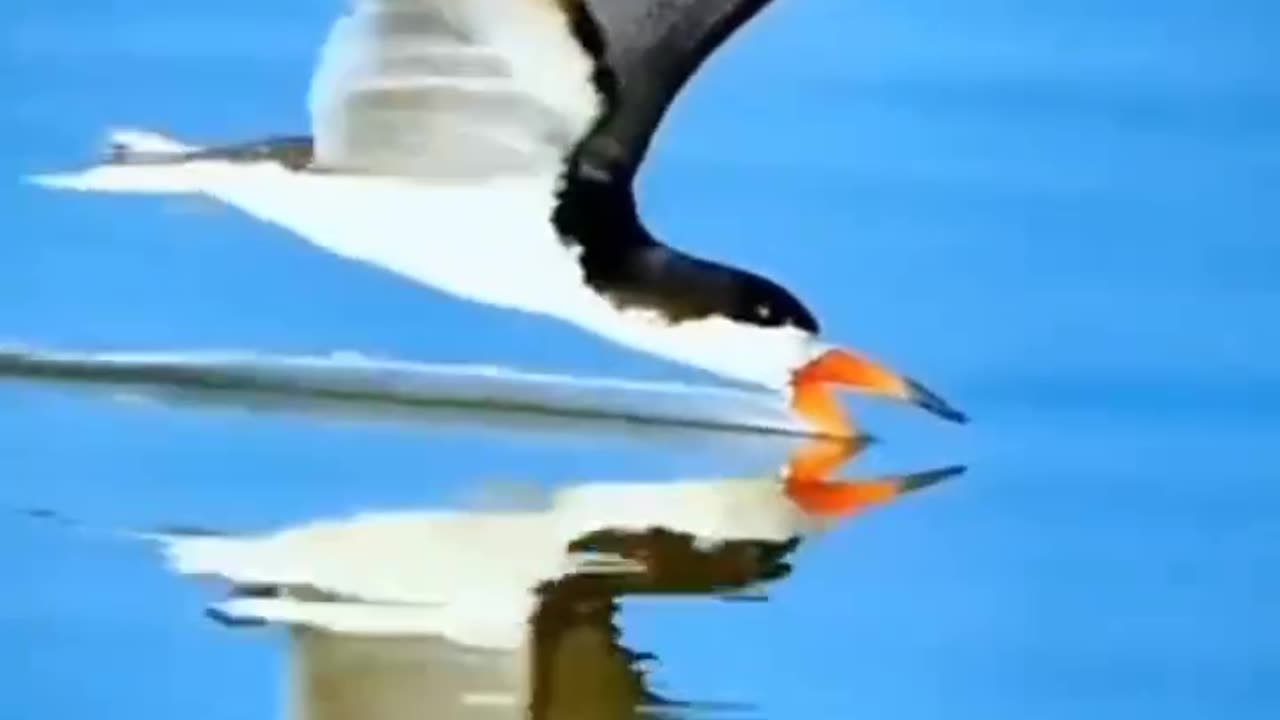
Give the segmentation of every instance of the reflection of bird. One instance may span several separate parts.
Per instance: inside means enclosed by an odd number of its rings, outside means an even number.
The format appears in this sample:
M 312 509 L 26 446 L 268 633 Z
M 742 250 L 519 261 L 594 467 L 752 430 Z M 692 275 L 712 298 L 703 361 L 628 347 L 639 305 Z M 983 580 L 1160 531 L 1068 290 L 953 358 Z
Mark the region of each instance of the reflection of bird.
M 409 625 L 398 632 L 391 623 L 380 633 L 336 632 L 304 620 L 293 623 L 291 638 L 293 660 L 292 715 L 300 720 L 335 720 L 358 717 L 379 720 L 422 717 L 567 719 L 571 718 L 641 718 L 660 708 L 675 710 L 701 705 L 663 696 L 650 687 L 644 666 L 651 657 L 623 646 L 616 622 L 620 589 L 613 581 L 619 574 L 569 574 L 538 586 L 533 613 L 525 619 L 523 642 L 515 647 L 475 647 L 449 638 L 420 632 Z M 682 569 L 672 568 L 669 583 L 662 573 L 641 573 L 624 584 L 652 592 L 708 593 L 733 589 L 739 582 L 758 582 L 785 575 L 789 568 L 781 560 L 796 543 L 731 541 L 715 548 L 697 548 L 686 539 L 659 531 L 619 539 L 641 554 L 648 551 L 688 564 Z M 370 616 L 396 612 L 383 605 L 366 605 L 360 611 Z M 310 606 L 322 604 L 327 598 L 313 593 Z M 499 623 L 501 607 L 488 606 Z
M 146 133 L 117 132 L 110 162 L 86 172 L 36 178 L 45 185 L 84 190 L 206 194 L 294 232 L 337 254 L 376 265 L 469 300 L 558 317 L 617 342 L 743 382 L 782 389 L 794 386 L 796 406 L 833 431 L 844 419 L 824 388 L 831 383 L 914 403 L 953 421 L 965 417 L 922 386 L 859 355 L 819 342 L 819 324 L 802 302 L 778 284 L 751 272 L 695 257 L 663 244 L 644 227 L 637 213 L 632 184 L 656 129 L 679 89 L 718 46 L 767 4 L 765 0 L 359 0 L 333 27 L 313 77 L 309 100 L 313 135 L 201 149 Z
M 182 574 L 215 577 L 231 583 L 230 594 L 210 607 L 209 615 L 229 625 L 272 623 L 289 626 L 293 653 L 292 716 L 309 719 L 442 717 L 463 718 L 531 716 L 537 718 L 640 717 L 644 708 L 679 706 L 648 688 L 640 655 L 621 646 L 615 622 L 619 598 L 638 595 L 713 595 L 748 599 L 792 570 L 787 561 L 813 522 L 842 517 L 957 473 L 955 468 L 899 477 L 837 483 L 820 476 L 852 453 L 850 445 L 816 445 L 792 460 L 784 479 L 722 480 L 580 485 L 558 491 L 545 508 L 516 511 L 425 511 L 371 514 L 308 524 L 261 535 L 223 535 L 194 531 L 148 534 L 162 543 L 173 569 Z

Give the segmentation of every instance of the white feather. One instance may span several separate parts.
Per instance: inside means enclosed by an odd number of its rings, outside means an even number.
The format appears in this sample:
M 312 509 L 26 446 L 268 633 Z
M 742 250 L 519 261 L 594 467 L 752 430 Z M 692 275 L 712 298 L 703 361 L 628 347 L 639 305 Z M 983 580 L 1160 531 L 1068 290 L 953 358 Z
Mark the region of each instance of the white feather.
M 362 0 L 335 22 L 323 46 L 308 95 L 318 162 L 322 167 L 431 177 L 474 176 L 490 172 L 554 171 L 592 125 L 602 108 L 592 81 L 593 62 L 573 36 L 567 17 L 556 3 L 521 0 Z
M 186 165 L 169 163 L 149 164 L 121 164 L 109 163 L 82 171 L 31 175 L 25 179 L 32 184 L 51 189 L 81 191 L 168 194 L 195 193 L 201 191 L 196 177 Z M 133 129 L 117 129 L 109 132 L 108 143 L 118 155 L 178 155 L 199 149 L 157 133 Z
M 119 128 L 110 131 L 108 135 L 111 144 L 137 153 L 180 154 L 200 149 L 195 146 L 185 144 L 155 132 L 129 128 Z

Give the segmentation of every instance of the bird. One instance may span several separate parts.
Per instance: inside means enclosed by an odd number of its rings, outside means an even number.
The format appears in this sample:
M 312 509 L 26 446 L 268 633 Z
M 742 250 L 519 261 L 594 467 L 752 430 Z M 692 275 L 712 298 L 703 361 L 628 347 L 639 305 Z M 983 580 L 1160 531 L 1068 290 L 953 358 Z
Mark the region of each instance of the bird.
M 768 590 L 792 575 L 797 550 L 821 530 L 958 475 L 960 466 L 840 481 L 836 471 L 866 445 L 814 441 L 791 456 L 778 472 L 761 476 L 579 482 L 548 490 L 538 503 L 525 500 L 507 507 L 404 507 L 301 520 L 272 529 L 232 530 L 193 525 L 133 530 L 94 528 L 50 510 L 26 512 L 41 521 L 151 546 L 178 577 L 216 581 L 223 590 L 203 608 L 205 617 L 230 630 L 268 626 L 286 629 L 291 665 L 286 692 L 291 716 L 319 720 L 353 717 L 394 719 L 423 716 L 541 718 L 634 717 L 637 708 L 693 709 L 711 704 L 673 699 L 652 691 L 643 661 L 649 656 L 622 646 L 617 621 L 621 600 L 634 597 L 703 597 L 735 602 L 768 601 Z
M 709 56 L 773 0 L 351 0 L 333 23 L 321 47 L 307 93 L 311 134 L 270 136 L 227 144 L 198 145 L 127 127 L 111 130 L 107 157 L 88 169 L 31 175 L 28 179 L 45 187 L 85 191 L 205 195 L 288 231 L 338 256 L 375 266 L 449 295 L 490 306 L 555 318 L 613 343 L 716 375 L 725 381 L 786 394 L 794 409 L 823 433 L 849 436 L 855 429 L 834 391 L 844 389 L 913 404 L 949 421 L 967 423 L 968 417 L 921 383 L 873 358 L 824 340 L 816 315 L 796 294 L 760 273 L 694 255 L 655 236 L 640 216 L 633 185 L 668 107 Z

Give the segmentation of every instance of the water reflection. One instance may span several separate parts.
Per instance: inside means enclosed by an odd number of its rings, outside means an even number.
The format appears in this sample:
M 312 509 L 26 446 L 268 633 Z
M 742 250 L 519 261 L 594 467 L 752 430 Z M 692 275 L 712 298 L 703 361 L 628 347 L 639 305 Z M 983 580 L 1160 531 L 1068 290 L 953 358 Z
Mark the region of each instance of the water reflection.
M 817 442 L 796 451 L 778 477 L 617 483 L 589 482 L 559 488 L 542 506 L 503 510 L 413 509 L 317 520 L 261 534 L 172 533 L 158 536 L 171 570 L 185 576 L 213 577 L 225 582 L 228 590 L 208 607 L 208 616 L 229 627 L 272 625 L 286 627 L 290 637 L 289 717 L 312 720 L 356 718 L 624 718 L 685 713 L 715 705 L 683 702 L 658 695 L 648 685 L 644 662 L 653 657 L 622 646 L 618 626 L 619 600 L 632 596 L 697 596 L 766 599 L 765 589 L 791 574 L 791 555 L 814 531 L 958 474 L 964 468 L 952 467 L 907 475 L 833 480 L 837 468 L 860 451 L 860 446 Z

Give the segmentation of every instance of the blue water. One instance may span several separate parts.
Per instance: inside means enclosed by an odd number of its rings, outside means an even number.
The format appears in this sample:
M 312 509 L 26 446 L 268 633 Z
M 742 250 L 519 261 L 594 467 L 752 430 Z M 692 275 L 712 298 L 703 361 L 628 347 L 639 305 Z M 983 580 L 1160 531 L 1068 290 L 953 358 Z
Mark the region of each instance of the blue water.
M 921 378 L 974 417 L 969 427 L 946 426 L 909 410 L 853 400 L 859 419 L 883 440 L 858 468 L 912 470 L 955 462 L 970 466 L 964 477 L 860 516 L 801 546 L 769 604 L 635 603 L 621 618 L 627 645 L 659 655 L 654 681 L 676 696 L 751 701 L 761 717 L 1274 717 L 1280 709 L 1280 582 L 1273 571 L 1280 556 L 1280 362 L 1280 202 L 1280 62 L 1274 40 L 1280 8 L 1262 0 L 1069 1 L 785 0 L 766 12 L 709 63 L 670 113 L 641 181 L 642 208 L 657 232 L 676 244 L 763 270 L 799 291 L 822 316 L 827 333 Z M 351 350 L 435 362 L 490 362 L 542 370 L 685 379 L 693 373 L 619 350 L 557 323 L 461 304 L 376 271 L 321 254 L 281 232 L 197 200 L 58 195 L 18 184 L 19 175 L 68 167 L 90 158 L 105 126 L 140 125 L 199 141 L 306 130 L 304 95 L 315 51 L 339 3 L 19 0 L 0 34 L 0 174 L 15 180 L 0 190 L 0 340 L 69 348 L 240 348 L 293 353 Z M 0 505 L 48 507 L 107 527 L 181 523 L 255 530 L 365 509 L 441 505 L 489 477 L 558 485 L 589 480 L 770 475 L 776 465 L 734 453 L 680 452 L 650 444 L 538 441 L 244 413 L 172 411 L 10 384 L 0 386 Z M 275 716 L 286 659 L 277 635 L 231 633 L 202 616 L 209 588 L 170 575 L 150 551 L 14 519 L 0 521 L 0 662 L 6 718 L 112 715 L 205 720 Z

